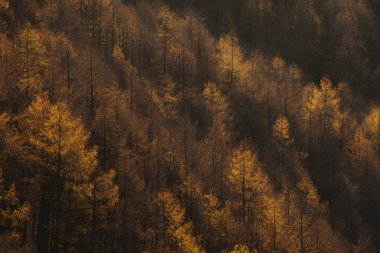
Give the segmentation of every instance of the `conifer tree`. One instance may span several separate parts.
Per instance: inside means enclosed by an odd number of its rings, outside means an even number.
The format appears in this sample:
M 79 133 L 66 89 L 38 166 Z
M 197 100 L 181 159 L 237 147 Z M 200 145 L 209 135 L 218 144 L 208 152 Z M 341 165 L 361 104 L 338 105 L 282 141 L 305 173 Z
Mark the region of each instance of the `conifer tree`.
M 204 252 L 198 244 L 196 238 L 192 232 L 192 222 L 185 222 L 185 211 L 180 205 L 172 193 L 168 192 L 163 192 L 158 194 L 157 198 L 159 202 L 163 207 L 165 219 L 168 223 L 166 233 L 168 237 L 169 242 L 168 246 L 170 250 L 191 253 Z

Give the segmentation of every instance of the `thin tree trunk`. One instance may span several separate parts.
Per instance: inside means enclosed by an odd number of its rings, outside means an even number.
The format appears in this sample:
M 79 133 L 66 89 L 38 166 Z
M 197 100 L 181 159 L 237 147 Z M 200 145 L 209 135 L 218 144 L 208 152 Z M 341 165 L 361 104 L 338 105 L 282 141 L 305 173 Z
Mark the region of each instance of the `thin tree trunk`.
M 61 199 L 61 172 L 62 168 L 61 163 L 62 163 L 61 148 L 62 136 L 61 117 L 61 113 L 59 108 L 58 114 L 59 112 L 58 123 L 58 158 L 57 179 L 57 193 L 56 206 L 55 237 L 55 241 L 54 248 L 55 246 L 54 252 L 58 253 L 59 251 L 60 235 L 59 227 L 60 229 L 60 219 Z
M 50 0 L 50 27 L 54 26 L 53 25 L 53 0 Z
M 242 214 L 243 222 L 245 222 L 245 213 L 246 197 L 246 189 L 245 182 L 246 184 L 245 180 L 246 166 L 245 162 L 246 164 L 245 157 L 243 163 L 243 167 L 242 184 L 242 209 L 243 207 Z
M 302 201 L 300 209 L 300 253 L 304 253 L 304 236 L 303 231 L 304 233 L 303 229 L 304 231 L 303 224 L 303 207 L 304 203 L 303 202 L 303 198 Z
M 234 84 L 234 37 L 232 34 L 231 39 L 231 65 L 230 82 L 230 87 L 228 88 L 232 88 Z
M 125 165 L 124 176 L 124 207 L 123 226 L 124 230 L 122 234 L 124 239 L 122 243 L 123 247 L 122 253 L 127 253 L 128 251 L 128 213 L 127 194 L 127 165 Z
M 5 87 L 8 87 L 8 55 L 9 54 L 5 53 L 5 76 L 4 83 Z
M 27 26 L 26 30 L 26 34 L 27 38 L 26 39 L 26 74 L 27 82 L 26 93 L 28 105 L 30 104 L 30 91 L 29 74 L 29 27 Z
M 276 232 L 277 234 L 276 229 L 276 203 L 274 199 L 273 208 L 273 250 L 276 250 Z
M 68 35 L 67 33 L 66 46 L 66 57 L 67 73 L 67 100 L 69 106 L 70 100 L 70 80 L 70 70 L 69 47 L 69 40 Z
M 113 52 L 114 45 L 115 41 L 115 36 L 114 32 L 115 26 L 115 0 L 112 0 L 112 20 L 111 41 L 111 52 Z
M 159 137 L 158 135 L 157 144 L 157 175 L 156 182 L 157 192 L 160 191 L 160 172 L 161 174 L 160 168 L 161 170 L 160 165 L 160 142 Z
M 104 104 L 103 113 L 103 171 L 106 171 L 106 151 L 107 153 L 106 147 L 106 143 L 107 145 L 106 140 L 106 109 Z
M 91 236 L 91 252 L 94 253 L 96 252 L 96 227 L 97 213 L 97 209 L 96 190 L 96 178 L 97 174 L 95 171 L 94 175 L 93 184 L 92 199 L 93 197 L 92 210 L 92 217 Z
M 93 49 L 91 45 L 90 56 L 90 115 L 92 121 L 94 117 L 94 93 L 93 76 Z
M 129 78 L 130 80 L 130 111 L 131 115 L 133 114 L 133 110 L 134 96 L 134 87 L 132 78 L 133 74 L 133 72 L 132 70 Z

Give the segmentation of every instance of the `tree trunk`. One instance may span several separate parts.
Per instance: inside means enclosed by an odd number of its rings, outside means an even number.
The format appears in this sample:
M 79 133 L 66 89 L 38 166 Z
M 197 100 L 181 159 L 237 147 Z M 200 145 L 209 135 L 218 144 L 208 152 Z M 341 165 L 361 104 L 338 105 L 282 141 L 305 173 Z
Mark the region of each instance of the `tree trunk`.
M 232 88 L 234 84 L 234 36 L 231 36 L 231 65 L 230 82 L 230 87 L 228 88 Z
M 26 37 L 27 35 L 26 42 L 26 75 L 27 81 L 26 94 L 28 105 L 30 104 L 30 92 L 29 75 L 29 28 L 27 25 L 26 30 Z
M 246 200 L 246 196 L 245 175 L 246 170 L 245 157 L 243 163 L 243 167 L 242 184 L 242 214 L 243 222 L 245 222 L 245 210 Z
M 54 26 L 53 25 L 53 0 L 50 0 L 50 27 Z
M 273 208 L 273 250 L 276 250 L 276 203 L 274 199 Z
M 91 45 L 90 56 L 90 117 L 92 121 L 94 117 L 94 93 L 93 76 L 93 49 Z
M 8 87 L 8 55 L 9 54 L 5 53 L 5 72 L 4 83 L 5 87 Z
M 54 250 L 55 253 L 59 253 L 60 235 L 60 225 L 61 197 L 61 172 L 62 168 L 61 163 L 62 163 L 61 150 L 62 135 L 61 118 L 61 113 L 59 108 L 58 111 L 59 115 L 58 120 L 58 166 L 56 174 L 57 181 L 56 192 L 56 206 L 55 229 Z
M 112 54 L 115 42 L 115 32 L 114 34 L 115 26 L 115 0 L 112 0 L 112 19 L 111 36 L 111 52 Z
M 69 36 L 67 33 L 66 46 L 66 57 L 67 73 L 67 100 L 69 106 L 70 100 L 70 70 L 69 47 L 69 40 L 68 36 Z
M 96 172 L 94 173 L 93 186 L 93 190 L 92 194 L 93 199 L 92 208 L 92 215 L 91 240 L 91 252 L 94 253 L 96 252 L 96 228 L 97 212 L 96 214 L 97 209 L 96 192 Z
M 49 224 L 49 220 L 51 213 L 51 203 L 49 195 L 50 182 L 48 183 L 43 183 L 41 187 L 41 198 L 39 207 L 38 220 L 37 228 L 36 241 L 38 252 L 45 253 L 49 252 L 49 237 L 50 233 Z M 51 180 L 50 178 L 49 181 Z
M 301 204 L 300 211 L 300 253 L 304 253 L 304 239 L 303 228 L 304 230 L 303 225 L 303 199 Z
M 160 142 L 159 137 L 158 135 L 157 144 L 157 175 L 156 182 L 157 192 L 161 191 L 160 190 L 160 168 L 161 170 L 160 165 Z
M 133 71 L 131 71 L 129 79 L 130 79 L 130 112 L 132 117 L 133 112 L 134 92 L 134 87 L 132 77 L 133 75 Z

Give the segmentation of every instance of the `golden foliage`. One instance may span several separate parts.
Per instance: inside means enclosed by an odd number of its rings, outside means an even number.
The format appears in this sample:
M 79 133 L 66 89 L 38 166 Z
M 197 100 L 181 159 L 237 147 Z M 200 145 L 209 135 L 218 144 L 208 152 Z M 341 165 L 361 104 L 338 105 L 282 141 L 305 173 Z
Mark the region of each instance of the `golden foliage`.
M 242 193 L 243 186 L 242 184 L 244 179 L 244 186 L 246 189 L 247 198 L 251 198 L 255 194 L 266 194 L 270 191 L 268 187 L 269 183 L 266 175 L 263 171 L 262 166 L 257 155 L 250 150 L 246 145 L 242 144 L 233 151 L 232 157 L 229 165 L 227 169 L 227 181 L 229 185 L 231 190 L 238 193 Z
M 28 203 L 21 204 L 17 195 L 16 188 L 14 183 L 11 184 L 8 190 L 2 190 L 1 184 L 2 177 L 0 183 L 0 239 L 5 243 L 1 246 L 5 249 L 9 247 L 14 248 L 18 247 L 21 242 L 22 235 L 20 231 L 23 227 L 26 221 L 28 221 L 30 216 L 30 207 Z M 2 176 L 1 172 L 0 176 Z
M 88 182 L 97 164 L 96 156 L 97 152 L 95 148 L 87 148 L 87 143 L 89 136 L 80 120 L 73 118 L 69 112 L 65 104 L 51 105 L 44 96 L 39 96 L 30 106 L 18 119 L 18 121 L 22 129 L 22 135 L 25 141 L 23 146 L 26 161 L 39 167 L 49 173 L 53 173 L 61 169 L 62 176 L 65 180 L 66 188 L 72 189 L 76 188 L 75 192 L 81 191 L 86 192 L 86 185 L 82 183 Z
M 192 222 L 185 222 L 185 211 L 180 205 L 173 194 L 170 192 L 162 192 L 158 194 L 157 199 L 163 206 L 164 214 L 166 219 L 169 223 L 166 233 L 169 238 L 175 242 L 177 248 L 172 250 L 174 253 L 177 249 L 185 253 L 199 253 L 204 252 L 198 244 L 195 237 L 192 233 Z
M 236 246 L 235 244 L 233 251 L 232 249 L 231 253 L 248 253 L 250 252 L 248 247 L 246 245 L 238 244 Z
M 6 10 L 4 11 L 8 10 L 9 6 L 9 0 L 0 0 L 0 11 Z
M 238 43 L 238 38 L 233 34 L 226 34 L 221 36 L 217 44 L 218 53 L 218 69 L 220 73 L 221 83 L 223 84 L 223 88 L 229 88 L 233 85 L 239 84 L 241 76 L 243 72 L 243 53 Z
M 281 117 L 277 119 L 273 126 L 273 135 L 278 144 L 282 147 L 290 145 L 293 141 L 290 135 L 289 130 L 289 123 L 287 118 L 285 117 Z

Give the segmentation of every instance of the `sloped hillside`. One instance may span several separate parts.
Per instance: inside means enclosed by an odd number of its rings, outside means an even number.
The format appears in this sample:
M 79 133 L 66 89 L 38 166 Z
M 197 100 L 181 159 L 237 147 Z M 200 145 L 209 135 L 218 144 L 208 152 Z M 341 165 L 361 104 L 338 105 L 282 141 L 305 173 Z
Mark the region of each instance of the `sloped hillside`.
M 280 48 L 275 56 L 264 46 L 249 42 L 242 31 L 247 28 L 238 22 L 236 28 L 209 32 L 211 24 L 224 26 L 203 8 L 215 10 L 229 5 L 223 2 L 205 1 L 205 5 L 180 6 L 173 1 L 64 0 L 0 0 L 0 252 L 236 252 L 334 252 L 377 253 L 380 247 L 380 106 L 363 98 L 361 93 L 352 92 L 348 79 L 332 80 L 323 72 L 313 84 L 310 69 L 301 63 L 297 66 Z

